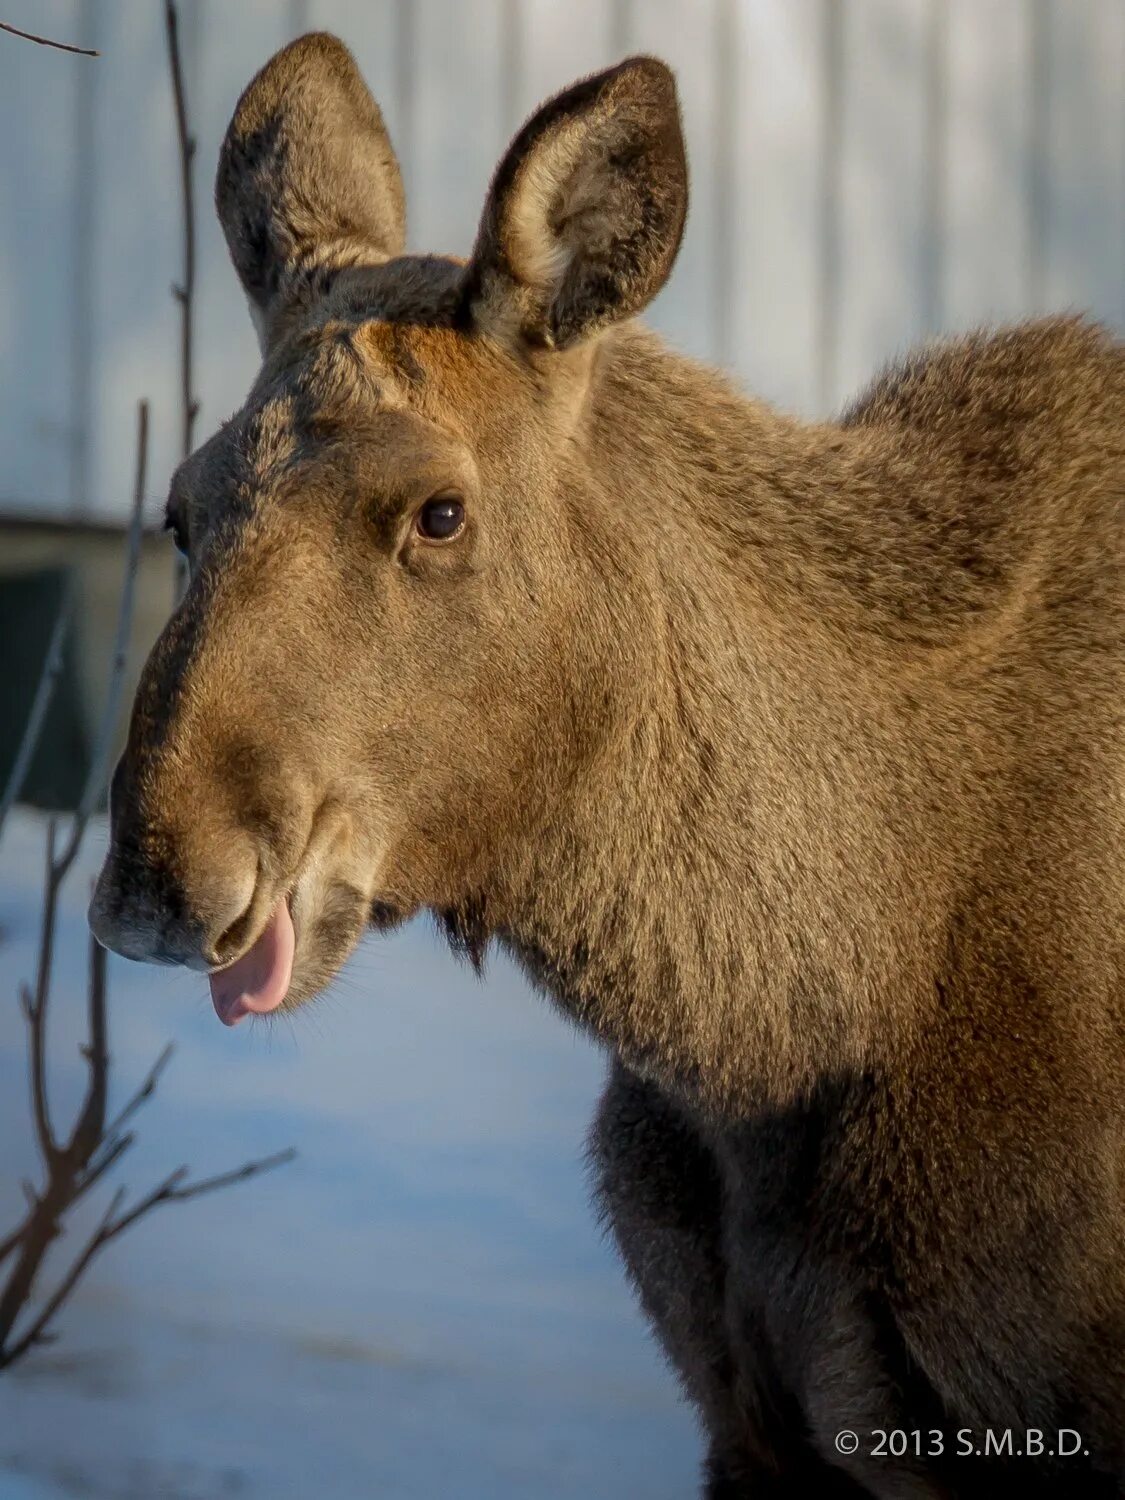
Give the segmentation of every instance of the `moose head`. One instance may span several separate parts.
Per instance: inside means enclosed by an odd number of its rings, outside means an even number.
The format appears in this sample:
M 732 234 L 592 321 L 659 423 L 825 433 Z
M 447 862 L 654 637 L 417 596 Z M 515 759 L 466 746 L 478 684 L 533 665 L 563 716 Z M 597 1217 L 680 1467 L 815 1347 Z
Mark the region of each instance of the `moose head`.
M 111 794 L 112 842 L 91 908 L 91 927 L 105 945 L 129 957 L 208 971 L 215 1005 L 224 1022 L 308 1000 L 336 973 L 369 923 L 388 924 L 422 908 L 460 913 L 516 840 L 534 840 L 555 798 L 614 734 L 631 668 L 630 632 L 616 611 L 624 536 L 637 520 L 618 505 L 612 466 L 591 452 L 587 398 L 606 334 L 645 306 L 667 279 L 686 216 L 686 167 L 673 78 L 661 62 L 637 57 L 575 85 L 544 106 L 521 130 L 494 174 L 470 259 L 405 254 L 404 186 L 380 112 L 341 42 L 317 33 L 287 46 L 253 79 L 238 104 L 220 154 L 217 211 L 261 341 L 262 365 L 245 405 L 180 467 L 171 483 L 166 522 L 190 564 L 190 586 L 147 661 Z

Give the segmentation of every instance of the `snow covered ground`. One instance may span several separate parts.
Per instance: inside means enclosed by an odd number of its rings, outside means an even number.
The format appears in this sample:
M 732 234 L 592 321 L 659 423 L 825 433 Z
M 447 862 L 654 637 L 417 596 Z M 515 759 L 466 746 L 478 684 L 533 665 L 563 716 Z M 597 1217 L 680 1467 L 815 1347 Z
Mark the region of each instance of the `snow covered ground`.
M 294 1143 L 300 1159 L 268 1177 L 192 1203 L 164 1207 L 109 1247 L 57 1324 L 61 1339 L 0 1378 L 0 1500 L 259 1500 L 605 1500 L 683 1498 L 694 1491 L 698 1443 L 693 1421 L 646 1333 L 616 1261 L 592 1220 L 582 1165 L 583 1134 L 603 1075 L 603 1059 L 530 992 L 510 966 L 493 956 L 483 985 L 420 923 L 389 939 L 369 939 L 327 997 L 292 1020 L 222 1029 L 198 977 L 114 962 L 111 967 L 111 1041 L 117 1097 L 125 1097 L 169 1037 L 178 1049 L 120 1178 L 139 1191 L 182 1161 L 206 1174 Z M 0 1123 L 0 1229 L 20 1211 L 19 1181 L 32 1166 L 17 980 L 30 975 L 38 914 L 43 824 L 23 814 L 7 826 L 0 859 Z M 96 828 L 68 891 L 60 937 L 52 1050 L 59 1121 L 80 1091 L 84 1073 L 76 1049 L 84 999 L 84 905 L 104 834 Z

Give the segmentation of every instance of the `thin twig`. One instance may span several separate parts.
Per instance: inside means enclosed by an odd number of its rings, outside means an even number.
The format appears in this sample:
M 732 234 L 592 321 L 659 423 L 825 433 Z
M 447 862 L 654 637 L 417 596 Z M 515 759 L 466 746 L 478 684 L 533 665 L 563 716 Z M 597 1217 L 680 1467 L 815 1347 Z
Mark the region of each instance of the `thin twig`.
M 49 1173 L 54 1167 L 60 1152 L 51 1128 L 47 1096 L 46 1065 L 46 1024 L 53 956 L 59 885 L 55 875 L 56 867 L 55 854 L 57 831 L 56 821 L 52 818 L 48 824 L 40 941 L 35 988 L 33 992 L 23 991 L 24 1007 L 30 1029 L 29 1054 L 33 1108 L 37 1137 L 44 1163 Z
M 146 1214 L 163 1203 L 183 1202 L 262 1174 L 292 1160 L 296 1153 L 290 1149 L 269 1157 L 249 1162 L 235 1170 L 193 1183 L 186 1182 L 188 1167 L 179 1168 L 123 1215 L 118 1213 L 124 1200 L 124 1189 L 118 1189 L 93 1235 L 31 1325 L 16 1341 L 6 1348 L 0 1347 L 0 1370 L 16 1360 L 34 1345 L 43 1341 L 47 1327 L 96 1255 L 108 1244 Z
M 135 1137 L 131 1132 L 117 1139 L 100 1142 L 97 1149 L 103 1151 L 103 1155 L 89 1165 L 84 1175 L 76 1180 L 72 1203 L 76 1201 L 93 1187 L 121 1158 L 131 1148 L 135 1141 Z
M 196 141 L 190 130 L 179 40 L 178 14 L 175 0 L 165 0 L 166 40 L 175 114 L 180 165 L 183 238 L 183 280 L 171 289 L 179 306 L 181 326 L 180 370 L 181 398 L 181 459 L 192 453 L 194 427 L 200 404 L 194 390 L 194 307 L 196 250 L 193 164 L 196 151 Z M 187 560 L 177 552 L 174 556 L 173 603 L 178 604 L 186 589 L 188 578 Z
M 103 1139 L 107 1104 L 109 1061 L 106 1018 L 106 952 L 91 935 L 89 945 L 89 975 L 88 988 L 89 1042 L 84 1051 L 89 1069 L 87 1092 L 66 1149 L 75 1160 L 90 1161 Z
M 133 501 L 126 543 L 126 558 L 102 718 L 93 745 L 86 779 L 64 852 L 59 861 L 58 879 L 60 884 L 76 856 L 87 824 L 103 792 L 108 764 L 118 720 L 127 660 L 127 650 L 133 619 L 135 591 L 143 532 L 143 511 L 148 455 L 149 409 L 147 399 L 138 402 L 138 420 Z
M 106 1240 L 114 1238 L 155 1207 L 168 1202 L 184 1202 L 247 1180 L 290 1162 L 296 1157 L 296 1151 L 290 1148 L 267 1157 L 251 1161 L 233 1170 L 194 1182 L 188 1181 L 189 1167 L 180 1167 L 122 1216 L 114 1221 L 106 1231 Z
M 72 599 L 68 589 L 55 620 L 37 687 L 16 755 L 0 801 L 0 833 L 12 807 L 21 793 L 44 727 L 63 669 L 65 641 L 72 615 Z
M 65 52 L 90 57 L 97 57 L 101 55 L 99 51 L 61 42 L 23 30 L 9 23 L 0 21 L 0 30 L 37 44 Z
M 112 1122 L 106 1125 L 109 1065 L 106 1002 L 106 955 L 96 944 L 91 947 L 89 975 L 89 1039 L 84 1051 L 90 1073 L 82 1106 L 65 1145 L 55 1140 L 48 1108 L 46 1037 L 60 888 L 72 867 L 102 789 L 119 713 L 139 562 L 148 446 L 148 405 L 139 403 L 135 484 L 122 589 L 104 707 L 82 794 L 61 854 L 54 821 L 49 824 L 37 970 L 33 986 L 21 985 L 20 996 L 29 1026 L 29 1059 L 36 1132 L 45 1167 L 43 1188 L 25 1184 L 28 1209 L 21 1224 L 0 1243 L 0 1262 L 16 1258 L 0 1290 L 0 1371 L 54 1336 L 48 1328 L 95 1257 L 109 1243 L 161 1203 L 182 1202 L 240 1183 L 293 1159 L 291 1149 L 200 1181 L 191 1181 L 186 1166 L 178 1169 L 127 1209 L 123 1189 L 116 1190 L 95 1231 L 22 1333 L 14 1330 L 29 1305 L 44 1258 L 63 1230 L 65 1216 L 121 1159 L 135 1139 L 124 1127 L 154 1092 L 173 1050 L 167 1046 Z M 174 0 L 166 0 L 166 17 L 182 171 L 185 243 L 184 280 L 175 292 L 182 309 L 181 368 L 184 452 L 190 452 L 197 405 L 193 391 L 192 343 L 195 254 L 191 166 L 196 145 L 188 130 Z M 62 618 L 56 623 L 32 717 L 42 720 L 57 675 L 64 631 Z M 6 787 L 0 809 L 5 813 L 19 792 Z M 33 748 L 42 724 L 36 723 L 23 737 Z
M 160 1077 L 174 1053 L 174 1043 L 168 1043 L 159 1055 L 142 1084 L 107 1128 L 104 1135 L 110 1141 L 119 1135 L 122 1127 L 154 1093 Z
M 56 1140 L 50 1117 L 47 1071 L 47 1028 L 60 890 L 77 854 L 104 780 L 105 766 L 116 725 L 139 558 L 148 437 L 148 403 L 142 402 L 139 407 L 136 476 L 125 569 L 105 711 L 91 754 L 91 765 L 64 851 L 58 854 L 57 823 L 52 819 L 48 826 L 40 935 L 34 987 L 21 986 L 20 995 L 29 1028 L 28 1054 L 32 1107 L 37 1142 L 44 1164 L 45 1184 L 41 1192 L 28 1186 L 29 1213 L 11 1252 L 19 1253 L 0 1295 L 0 1361 L 15 1320 L 31 1295 L 44 1257 L 61 1230 L 61 1218 L 128 1147 L 103 1138 L 109 1063 L 106 1033 L 104 953 L 92 953 L 89 984 L 90 1032 L 87 1054 L 90 1076 L 86 1098 L 71 1136 L 64 1147 Z
M 125 1189 L 118 1187 L 98 1227 L 84 1249 L 41 1310 L 38 1316 L 24 1334 L 10 1345 L 0 1346 L 0 1370 L 13 1363 L 43 1338 L 47 1326 L 74 1288 L 85 1270 L 106 1241 L 105 1231 L 120 1207 Z
M 178 1188 L 166 1195 L 169 1200 L 184 1202 L 239 1183 L 289 1163 L 297 1158 L 296 1148 L 287 1148 L 264 1158 L 258 1159 L 226 1172 Z
M 193 387 L 194 300 L 196 253 L 193 166 L 197 143 L 190 132 L 179 42 L 178 16 L 175 0 L 165 0 L 166 37 L 175 111 L 181 174 L 181 198 L 183 229 L 183 280 L 172 289 L 181 311 L 181 354 L 182 456 L 186 458 L 192 452 L 194 423 L 200 406 Z

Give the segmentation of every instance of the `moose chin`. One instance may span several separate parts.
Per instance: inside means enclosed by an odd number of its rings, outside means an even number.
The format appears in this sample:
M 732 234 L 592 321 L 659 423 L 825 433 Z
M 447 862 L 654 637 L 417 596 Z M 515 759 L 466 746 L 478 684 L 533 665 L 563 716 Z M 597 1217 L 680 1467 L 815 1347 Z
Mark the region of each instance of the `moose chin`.
M 205 970 L 222 1020 L 303 1004 L 331 979 L 368 925 L 432 910 L 463 954 L 507 947 L 551 1000 L 606 1046 L 611 1070 L 589 1144 L 598 1200 L 653 1329 L 702 1419 L 710 1500 L 791 1496 L 1125 1496 L 1125 350 L 1107 331 L 1064 317 L 938 343 L 883 374 L 837 421 L 805 424 L 742 395 L 720 374 L 675 354 L 635 320 L 670 276 L 687 215 L 687 172 L 673 75 L 644 56 L 572 85 L 529 119 L 496 169 L 469 259 L 404 253 L 403 183 L 380 112 L 340 42 L 311 34 L 274 56 L 239 100 L 218 162 L 217 211 L 261 339 L 262 366 L 242 409 L 178 469 L 167 520 L 190 564 L 190 586 L 146 664 L 111 797 L 112 843 L 91 911 L 95 935 L 121 954 Z M 1077 1453 L 959 1452 L 958 1431 L 1067 1431 L 1083 1437 Z M 839 1435 L 947 1432 L 875 1458 Z

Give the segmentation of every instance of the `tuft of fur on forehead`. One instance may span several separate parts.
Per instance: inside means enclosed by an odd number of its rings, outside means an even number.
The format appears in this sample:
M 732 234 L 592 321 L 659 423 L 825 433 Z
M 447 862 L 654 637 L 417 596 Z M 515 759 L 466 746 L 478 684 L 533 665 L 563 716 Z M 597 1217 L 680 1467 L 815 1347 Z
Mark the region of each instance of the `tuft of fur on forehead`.
M 461 264 L 452 258 L 433 256 L 403 256 L 376 267 L 353 268 L 341 273 L 313 302 L 293 311 L 272 342 L 252 395 L 286 381 L 306 400 L 326 405 L 348 404 L 355 394 L 372 395 L 371 382 L 381 373 L 371 367 L 376 351 L 371 332 L 372 328 L 399 329 L 399 334 L 381 340 L 378 355 L 384 374 L 399 374 L 409 383 L 417 385 L 423 374 L 405 329 L 458 329 L 462 324 L 463 276 Z
M 405 255 L 376 266 L 350 268 L 341 272 L 307 310 L 301 326 L 314 329 L 330 322 L 354 322 L 375 321 L 427 327 L 455 327 L 463 324 L 464 280 L 463 262 L 454 257 L 431 255 Z
M 341 273 L 314 302 L 293 311 L 271 344 L 247 405 L 252 407 L 284 391 L 294 398 L 293 420 L 301 429 L 322 434 L 356 415 L 416 404 L 443 426 L 462 429 L 458 412 L 475 405 L 483 380 L 520 383 L 527 391 L 541 393 L 542 383 L 530 352 L 515 351 L 484 336 L 467 319 L 467 286 L 464 261 L 444 256 L 401 256 L 378 266 L 352 268 Z M 564 396 L 572 382 L 561 360 L 553 383 Z M 585 368 L 582 358 L 574 358 L 575 369 Z
M 284 327 L 272 341 L 246 407 L 255 410 L 284 398 L 291 403 L 290 420 L 302 428 L 321 429 L 362 409 L 389 408 L 402 405 L 401 385 L 418 388 L 425 380 L 425 369 L 415 350 L 418 341 L 409 337 L 411 330 L 456 328 L 461 295 L 461 269 L 457 262 L 441 257 L 401 257 L 376 267 L 353 268 L 337 277 L 325 292 L 308 305 L 292 311 Z

